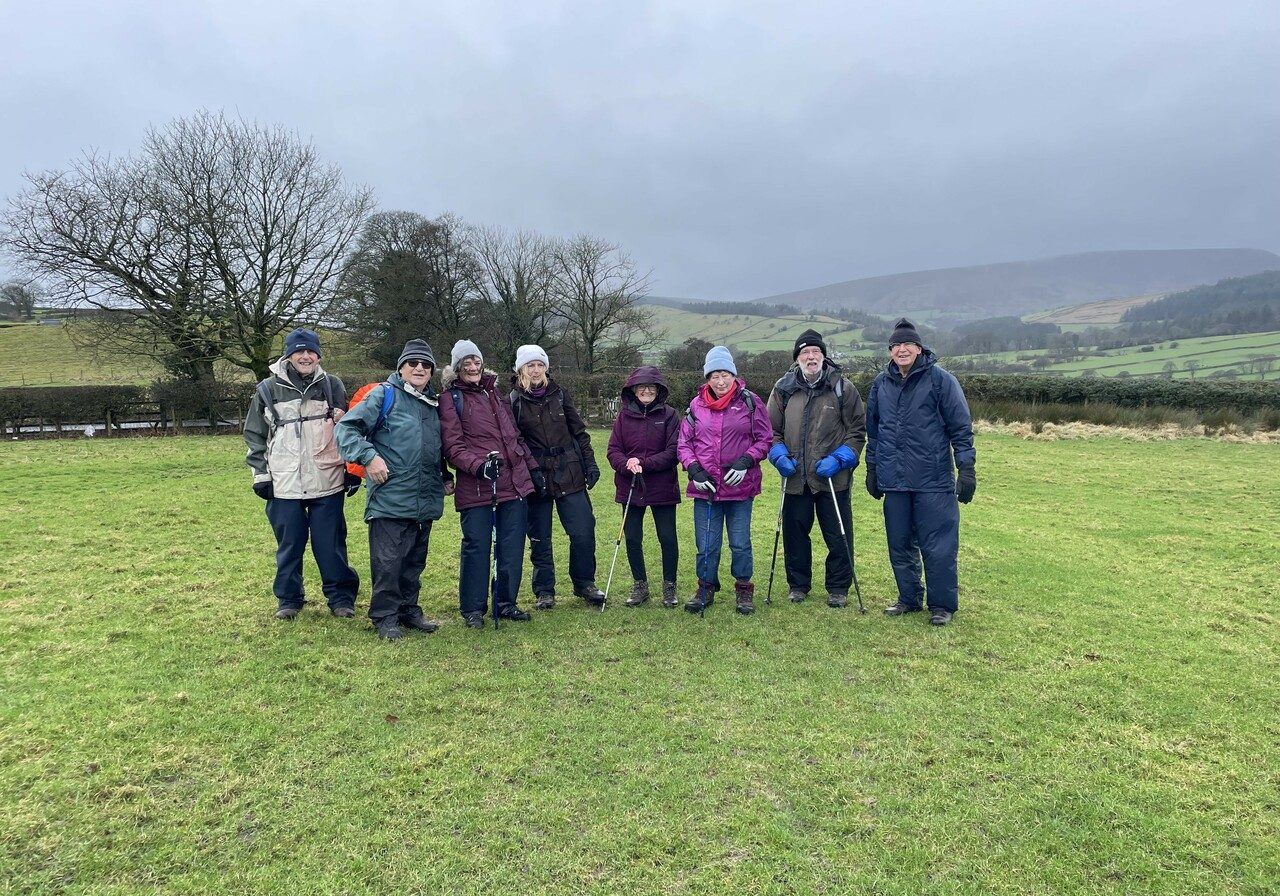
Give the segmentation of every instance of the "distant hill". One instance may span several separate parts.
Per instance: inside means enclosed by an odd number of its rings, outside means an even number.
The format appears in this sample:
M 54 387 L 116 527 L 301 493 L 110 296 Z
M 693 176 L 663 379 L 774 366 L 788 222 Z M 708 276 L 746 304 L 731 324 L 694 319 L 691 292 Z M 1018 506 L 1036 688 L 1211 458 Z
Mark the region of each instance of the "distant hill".
M 1124 315 L 1129 309 L 1142 306 L 1162 298 L 1165 295 L 1159 292 L 1146 295 L 1107 299 L 1060 308 L 1056 308 L 1027 315 L 1023 319 L 1029 323 L 1050 323 L 1058 325 L 1111 325 L 1120 323 Z
M 1091 252 L 1030 261 L 914 272 L 854 280 L 806 290 L 762 297 L 757 302 L 803 308 L 856 308 L 887 315 L 912 312 L 926 319 L 947 316 L 996 316 L 1015 315 L 1112 298 L 1166 293 L 1280 267 L 1280 255 L 1257 249 L 1200 249 L 1196 250 L 1146 250 Z

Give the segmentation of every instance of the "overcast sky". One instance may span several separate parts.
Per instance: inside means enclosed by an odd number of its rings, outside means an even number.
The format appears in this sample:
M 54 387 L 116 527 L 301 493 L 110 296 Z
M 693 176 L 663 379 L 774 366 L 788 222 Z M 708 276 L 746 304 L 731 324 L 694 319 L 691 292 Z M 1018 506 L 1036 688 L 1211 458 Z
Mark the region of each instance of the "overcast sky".
M 1236 247 L 1280 250 L 1280 7 L 1278 0 L 992 0 L 988 2 L 624 2 L 361 2 L 76 3 L 0 1 L 6 39 L 0 58 L 0 194 L 21 190 L 23 170 L 59 168 L 87 148 L 126 154 L 139 145 L 145 128 L 208 107 L 294 128 L 354 180 L 373 186 L 381 206 L 566 235 L 586 231 L 620 242 L 652 276 L 656 294 L 706 298 L 750 298 L 865 276 L 1102 249 Z

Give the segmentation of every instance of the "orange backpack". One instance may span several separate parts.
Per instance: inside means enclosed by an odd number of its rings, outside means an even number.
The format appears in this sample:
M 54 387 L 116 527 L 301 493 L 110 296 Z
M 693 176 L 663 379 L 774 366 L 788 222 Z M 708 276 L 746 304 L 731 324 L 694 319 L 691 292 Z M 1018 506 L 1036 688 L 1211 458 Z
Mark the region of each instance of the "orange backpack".
M 384 385 L 388 387 L 384 390 L 382 405 L 376 422 L 373 428 L 366 434 L 366 438 L 370 438 L 385 424 L 395 396 L 395 387 L 390 383 L 375 383 L 366 384 L 356 391 L 349 401 L 348 409 L 354 409 L 374 388 Z M 366 471 L 363 465 L 349 461 L 346 465 L 347 472 L 364 479 Z

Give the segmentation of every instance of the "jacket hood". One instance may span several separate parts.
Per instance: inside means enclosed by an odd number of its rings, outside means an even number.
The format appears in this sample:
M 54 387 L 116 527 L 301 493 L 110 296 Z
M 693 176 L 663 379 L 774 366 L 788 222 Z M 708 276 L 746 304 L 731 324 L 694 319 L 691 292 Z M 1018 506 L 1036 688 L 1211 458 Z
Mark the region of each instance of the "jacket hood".
M 634 393 L 634 386 L 645 383 L 655 383 L 658 387 L 658 393 L 650 408 L 658 407 L 666 404 L 669 392 L 668 384 L 658 367 L 650 365 L 646 365 L 638 368 L 632 373 L 621 390 L 621 398 L 625 405 L 635 405 L 638 411 L 643 408 L 636 399 Z
M 458 371 L 451 365 L 446 365 L 441 371 L 442 390 L 446 390 L 452 387 L 459 378 Z M 483 386 L 486 380 L 491 378 L 496 383 L 497 375 L 494 370 L 487 368 L 483 368 L 480 384 Z

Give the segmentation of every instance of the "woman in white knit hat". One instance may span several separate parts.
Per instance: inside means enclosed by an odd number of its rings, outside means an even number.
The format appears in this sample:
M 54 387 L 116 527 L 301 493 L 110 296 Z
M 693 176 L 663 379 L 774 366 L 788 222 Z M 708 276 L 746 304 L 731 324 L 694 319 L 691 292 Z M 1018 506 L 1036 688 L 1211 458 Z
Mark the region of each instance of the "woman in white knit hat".
M 569 570 L 573 593 L 595 607 L 603 604 L 605 597 L 596 584 L 595 519 L 587 491 L 599 480 L 600 472 L 593 454 L 589 435 L 568 391 L 549 377 L 549 356 L 538 344 L 518 347 L 509 398 L 520 433 L 539 467 L 532 472 L 536 492 L 529 499 L 528 530 L 536 609 L 551 609 L 555 603 L 556 590 L 554 557 L 551 543 L 553 506 L 569 539 Z

